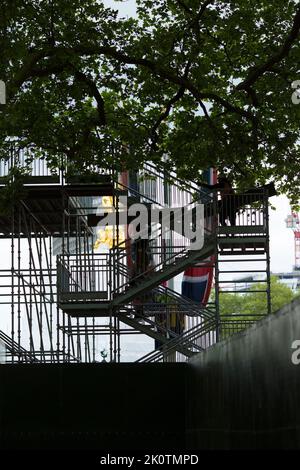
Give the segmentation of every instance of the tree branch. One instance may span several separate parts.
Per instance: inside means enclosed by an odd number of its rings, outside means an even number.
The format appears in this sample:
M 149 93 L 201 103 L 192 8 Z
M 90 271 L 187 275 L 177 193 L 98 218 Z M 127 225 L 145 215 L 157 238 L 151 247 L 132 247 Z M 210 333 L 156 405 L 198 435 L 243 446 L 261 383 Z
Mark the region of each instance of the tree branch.
M 76 79 L 86 84 L 90 91 L 90 92 L 95 99 L 97 103 L 97 107 L 99 118 L 99 124 L 103 126 L 106 124 L 106 116 L 105 112 L 104 101 L 94 81 L 88 77 L 83 73 L 79 71 L 75 71 L 74 74 Z
M 180 88 L 176 94 L 171 98 L 167 104 L 165 109 L 161 114 L 154 125 L 151 130 L 152 144 L 153 150 L 155 150 L 157 143 L 158 138 L 157 134 L 157 130 L 161 124 L 169 115 L 174 104 L 182 98 L 185 92 L 185 88 L 184 87 L 180 87 Z
M 196 18 L 196 21 L 199 22 L 205 11 L 209 4 L 215 3 L 213 2 L 216 0 L 206 0 L 201 6 Z
M 253 68 L 249 71 L 248 75 L 245 80 L 238 84 L 236 88 L 238 90 L 248 90 L 265 72 L 270 71 L 274 65 L 280 62 L 289 55 L 291 49 L 294 43 L 298 37 L 300 29 L 300 7 L 299 7 L 294 18 L 293 26 L 290 32 L 279 51 L 268 59 L 265 63 Z
M 181 0 L 176 0 L 179 5 L 184 11 L 190 15 L 192 15 L 192 12 L 190 8 Z
M 194 16 L 193 12 L 183 1 L 179 0 L 177 0 L 177 2 L 181 7 L 191 18 L 191 19 L 188 24 L 188 28 L 193 28 L 196 36 L 197 42 L 200 46 L 200 33 L 199 22 L 206 10 L 209 4 L 213 4 L 215 0 L 206 0 L 202 3 L 198 12 L 196 16 Z
M 78 46 L 74 48 L 74 52 L 84 55 L 90 55 L 98 53 L 110 57 L 114 58 L 124 63 L 142 66 L 146 68 L 152 73 L 173 83 L 184 87 L 191 92 L 194 97 L 199 102 L 206 99 L 216 102 L 227 109 L 229 111 L 240 115 L 249 120 L 257 120 L 254 114 L 250 112 L 231 104 L 230 102 L 219 96 L 213 93 L 203 93 L 199 91 L 192 81 L 185 77 L 180 77 L 171 69 L 167 69 L 163 67 L 157 62 L 142 58 L 136 58 L 118 51 L 111 47 Z
M 227 44 L 216 37 L 206 28 L 206 31 L 205 29 L 207 36 L 208 36 L 213 39 L 216 43 L 223 47 L 227 58 L 229 63 L 231 67 L 234 67 L 234 65 L 232 61 L 228 51 Z
M 216 126 L 214 125 L 213 121 L 210 116 L 206 108 L 206 107 L 202 101 L 199 102 L 200 106 L 204 114 L 204 115 L 208 122 L 211 128 L 215 131 L 217 130 Z
M 161 114 L 151 130 L 152 141 L 152 149 L 155 149 L 157 144 L 158 137 L 156 132 L 161 123 L 168 117 L 174 104 L 180 100 L 183 96 L 186 90 L 184 86 L 181 86 L 176 94 L 169 100 L 163 113 Z M 184 78 L 187 78 L 190 69 L 191 63 L 192 62 L 188 61 L 184 72 Z
M 208 5 L 214 3 L 215 0 L 205 0 L 202 5 L 201 5 L 196 17 L 193 20 L 193 22 L 199 22 L 199 21 L 204 13 Z M 193 16 L 193 11 L 181 0 L 176 0 L 180 7 L 187 13 L 191 16 Z
M 232 104 L 227 100 L 214 93 L 202 93 L 193 82 L 184 76 L 178 76 L 174 69 L 168 69 L 162 66 L 158 62 L 143 58 L 138 58 L 119 51 L 114 48 L 109 46 L 87 45 L 78 45 L 73 48 L 57 47 L 46 47 L 41 51 L 36 52 L 34 57 L 33 64 L 35 64 L 38 59 L 50 57 L 57 55 L 61 57 L 68 57 L 64 62 L 69 64 L 69 57 L 74 55 L 84 56 L 95 55 L 102 55 L 116 60 L 122 63 L 140 66 L 147 68 L 152 74 L 184 88 L 190 92 L 198 102 L 205 100 L 210 100 L 219 104 L 230 112 L 237 114 L 251 121 L 256 120 L 255 115 L 251 112 L 238 107 Z M 35 69 L 27 64 L 24 72 L 19 74 L 18 82 L 20 86 L 27 80 L 41 73 L 47 73 L 47 69 L 52 72 L 59 65 L 50 65 L 41 70 Z
M 8 102 L 14 96 L 16 91 L 31 77 L 32 71 L 34 67 L 38 62 L 39 60 L 43 58 L 45 54 L 44 50 L 40 50 L 36 51 L 30 51 L 25 61 L 15 75 L 12 81 L 9 82 L 7 86 L 7 96 Z
M 35 77 L 41 77 L 48 76 L 51 74 L 58 74 L 68 69 L 72 71 L 74 74 L 75 79 L 85 84 L 89 90 L 90 95 L 94 97 L 97 103 L 97 109 L 99 117 L 99 123 L 101 126 L 106 124 L 106 117 L 105 112 L 104 101 L 97 87 L 96 83 L 82 72 L 78 70 L 68 61 L 66 61 L 59 63 L 48 64 L 44 67 L 33 66 L 28 74 L 28 78 Z

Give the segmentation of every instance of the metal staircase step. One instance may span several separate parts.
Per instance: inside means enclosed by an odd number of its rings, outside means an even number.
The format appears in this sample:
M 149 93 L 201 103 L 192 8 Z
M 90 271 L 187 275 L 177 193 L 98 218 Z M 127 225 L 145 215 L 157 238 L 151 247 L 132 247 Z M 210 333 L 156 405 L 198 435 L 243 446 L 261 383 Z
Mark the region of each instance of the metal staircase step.
M 179 351 L 177 348 L 179 344 L 182 348 L 187 344 L 193 345 L 195 341 L 199 340 L 202 337 L 210 333 L 216 329 L 216 321 L 212 319 L 211 321 L 203 325 L 199 324 L 185 331 L 180 335 L 176 338 L 174 338 L 162 347 L 151 352 L 136 361 L 137 362 L 158 362 L 162 360 L 164 356 L 175 351 Z M 196 346 L 196 351 L 190 351 L 190 357 L 191 357 L 198 352 L 204 349 L 200 346 Z
M 107 300 L 108 298 L 108 291 L 97 291 L 87 292 L 79 291 L 81 292 L 76 292 L 64 293 L 60 294 L 59 299 L 60 302 L 77 301 L 82 301 L 103 300 Z
M 266 226 L 262 225 L 238 225 L 234 226 L 219 226 L 217 230 L 219 235 L 222 234 L 232 234 L 236 235 L 241 234 L 266 234 L 267 230 Z
M 101 301 L 97 302 L 72 302 L 62 303 L 64 302 L 59 303 L 59 308 L 65 313 L 73 317 L 79 318 L 82 317 L 107 317 L 111 315 L 111 310 L 110 306 L 111 306 L 110 302 Z
M 148 324 L 139 323 L 138 319 L 131 318 L 125 315 L 120 315 L 119 318 L 122 322 L 133 328 L 138 331 L 139 331 L 159 341 L 164 344 L 168 343 L 170 340 L 179 336 L 174 333 L 174 338 L 168 338 L 157 331 L 153 330 L 154 326 L 151 328 Z M 193 354 L 188 348 L 179 344 L 176 346 L 176 350 L 186 356 L 190 358 Z
M 192 265 L 201 260 L 206 258 L 214 252 L 214 242 L 212 237 L 208 237 L 205 244 L 201 250 L 189 251 L 189 254 L 166 266 L 160 271 L 154 271 L 146 274 L 138 285 L 134 287 L 129 287 L 126 292 L 116 295 L 112 302 L 112 306 L 116 306 L 127 303 L 139 295 L 147 291 L 149 291 L 166 280 L 170 279 L 186 269 L 187 267 Z
M 220 255 L 231 254 L 261 254 L 265 252 L 267 248 L 267 241 L 266 237 L 257 236 L 235 237 L 218 237 L 218 246 Z
M 24 358 L 26 362 L 39 362 L 37 358 L 35 357 L 34 353 L 32 353 L 24 348 L 15 341 L 13 341 L 11 337 L 6 334 L 1 330 L 0 331 L 0 339 L 6 347 L 9 352 L 14 355 L 17 356 Z
M 120 197 L 121 196 L 128 196 L 128 191 L 129 191 L 128 189 L 124 189 L 116 188 L 114 191 L 114 193 L 115 195 Z
M 66 183 L 69 184 L 78 184 L 82 185 L 86 184 L 90 185 L 91 184 L 103 184 L 112 183 L 112 179 L 111 175 L 107 174 L 91 174 L 93 175 L 77 174 L 79 175 L 67 176 L 66 179 Z
M 81 317 L 92 316 L 109 316 L 112 309 L 121 305 L 125 305 L 138 296 L 145 292 L 150 291 L 164 281 L 170 279 L 186 269 L 186 267 L 190 266 L 203 259 L 205 259 L 214 252 L 214 237 L 211 236 L 206 239 L 204 246 L 201 250 L 190 251 L 178 260 L 173 263 L 163 267 L 160 271 L 153 271 L 151 276 L 148 272 L 144 276 L 139 277 L 140 283 L 133 287 L 129 287 L 125 292 L 116 295 L 111 301 L 87 302 L 77 301 L 66 303 L 61 302 L 59 306 L 64 312 L 73 316 Z

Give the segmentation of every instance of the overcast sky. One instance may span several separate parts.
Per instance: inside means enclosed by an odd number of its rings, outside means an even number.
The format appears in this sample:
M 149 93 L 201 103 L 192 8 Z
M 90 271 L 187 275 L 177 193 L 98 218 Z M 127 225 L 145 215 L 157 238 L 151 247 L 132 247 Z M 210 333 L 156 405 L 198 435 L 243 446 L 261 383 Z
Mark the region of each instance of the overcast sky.
M 112 0 L 104 0 L 103 3 L 107 6 L 111 7 L 117 10 L 119 10 L 120 16 L 125 16 L 123 17 L 130 16 L 135 16 L 136 12 L 136 4 L 135 0 L 116 1 Z

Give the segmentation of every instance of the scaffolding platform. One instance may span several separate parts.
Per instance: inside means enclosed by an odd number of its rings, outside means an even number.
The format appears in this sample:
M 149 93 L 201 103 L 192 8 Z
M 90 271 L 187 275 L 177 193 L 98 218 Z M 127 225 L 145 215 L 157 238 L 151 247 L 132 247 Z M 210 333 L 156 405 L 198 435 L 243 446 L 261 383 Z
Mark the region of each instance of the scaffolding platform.
M 217 232 L 218 250 L 220 255 L 243 255 L 262 254 L 266 253 L 268 242 L 268 229 L 266 224 L 248 225 L 226 226 L 222 226 L 218 227 Z
M 84 318 L 95 317 L 93 318 L 109 317 L 112 312 L 110 305 L 110 303 L 101 301 L 97 302 L 85 302 L 83 305 L 83 302 L 69 302 L 64 303 L 62 300 L 59 305 L 60 309 L 65 313 L 71 317 L 76 318 Z
M 231 237 L 219 239 L 218 243 L 219 249 L 219 253 L 222 255 L 231 255 L 235 254 L 237 255 L 258 254 L 262 254 L 266 252 L 267 246 L 266 237 L 253 236 L 251 237 Z
M 108 291 L 96 291 L 92 292 L 73 292 L 66 294 L 61 294 L 60 297 L 61 302 L 67 301 L 65 302 L 80 301 L 90 301 L 107 300 L 108 298 Z
M 236 271 L 236 265 L 263 253 L 266 266 L 267 286 L 269 290 L 268 217 L 268 192 L 260 189 L 222 201 L 217 193 L 208 194 L 192 183 L 181 182 L 173 173 L 167 174 L 146 164 L 140 172 L 129 171 L 121 175 L 116 169 L 100 169 L 93 165 L 87 170 L 90 174 L 74 174 L 68 160 L 53 174 L 44 161 L 32 162 L 32 175 L 25 176 L 15 207 L 0 215 L 0 238 L 10 238 L 11 260 L 7 268 L 2 270 L 2 304 L 11 306 L 11 333 L 6 341 L 12 362 L 19 362 L 25 358 L 31 363 L 37 358 L 42 362 L 92 362 L 99 360 L 100 348 L 95 336 L 104 335 L 108 337 L 110 361 L 120 362 L 122 347 L 121 340 L 125 334 L 143 334 L 155 340 L 155 351 L 141 358 L 140 362 L 181 360 L 221 339 L 223 322 L 219 315 L 220 277 Z M 180 225 L 172 211 L 167 226 L 161 215 L 155 224 L 148 220 L 147 242 L 138 244 L 126 228 L 113 231 L 110 226 L 103 237 L 100 230 L 95 228 L 110 211 L 116 213 L 116 225 L 121 225 L 126 208 L 141 203 L 147 207 L 149 214 L 151 208 L 187 208 L 189 215 L 189 229 L 195 229 L 195 223 L 203 216 L 204 246 L 192 249 L 191 234 L 182 234 Z M 178 293 L 170 295 L 166 282 L 194 266 L 215 270 L 215 297 L 206 312 L 206 304 L 195 305 Z M 6 190 L 4 186 L 13 175 L 9 170 L 15 166 L 23 168 L 27 153 L 19 153 L 13 158 L 0 164 L 0 193 Z M 204 205 L 203 213 L 196 210 L 199 201 Z M 222 255 L 233 255 L 235 266 L 229 266 L 230 256 Z M 155 305 L 155 311 L 145 307 L 147 302 Z M 154 292 L 151 302 L 143 299 Z M 224 226 L 224 220 L 230 221 L 234 226 Z M 128 214 L 127 225 L 132 221 Z M 182 326 L 182 316 L 187 322 Z M 97 248 L 106 245 L 104 251 Z M 229 267 L 220 269 L 223 263 Z M 126 204 L 121 196 L 127 197 Z
M 94 183 L 59 185 L 48 184 L 44 185 L 27 185 L 23 187 L 22 204 L 35 220 L 36 219 L 46 232 L 52 235 L 61 235 L 63 231 L 63 226 L 62 219 L 65 206 L 65 202 L 67 199 L 69 208 L 76 208 L 76 204 L 74 198 L 97 196 L 109 196 L 113 195 L 113 184 L 110 178 L 103 174 L 102 182 Z M 14 233 L 27 233 L 28 229 L 22 221 L 18 222 L 17 209 L 15 213 L 10 215 L 6 214 L 0 215 L 0 233 L 4 236 L 10 236 L 12 232 L 12 219 L 14 219 Z M 75 217 L 70 217 L 68 230 L 70 234 L 76 234 L 78 231 L 78 225 Z M 4 188 L 0 187 L 0 193 Z

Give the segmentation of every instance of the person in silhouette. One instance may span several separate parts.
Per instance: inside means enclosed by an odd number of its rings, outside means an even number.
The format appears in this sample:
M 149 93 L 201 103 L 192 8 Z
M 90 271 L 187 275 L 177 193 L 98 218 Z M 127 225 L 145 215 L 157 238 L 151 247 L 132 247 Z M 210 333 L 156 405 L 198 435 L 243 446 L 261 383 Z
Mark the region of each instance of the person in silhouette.
M 143 282 L 145 278 L 153 273 L 154 265 L 151 259 L 149 251 L 149 241 L 146 239 L 137 239 L 133 244 L 133 248 L 134 252 L 133 261 L 129 283 L 130 287 L 134 287 Z M 144 312 L 144 304 L 152 302 L 152 291 L 140 294 L 133 300 L 133 304 L 135 308 L 135 318 L 140 319 Z
M 226 220 L 229 219 L 231 227 L 236 225 L 236 209 L 237 211 L 236 202 L 236 198 L 234 189 L 233 189 L 231 181 L 225 176 L 221 176 L 216 184 L 212 185 L 207 184 L 201 182 L 200 185 L 211 190 L 216 190 L 220 192 L 221 199 L 218 203 L 219 219 L 221 225 L 226 227 Z

